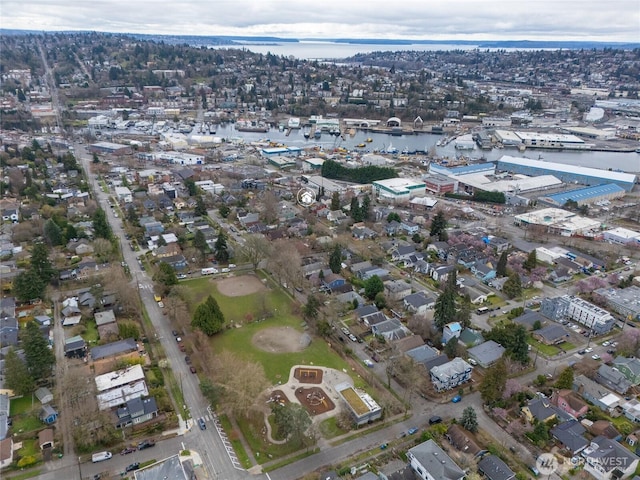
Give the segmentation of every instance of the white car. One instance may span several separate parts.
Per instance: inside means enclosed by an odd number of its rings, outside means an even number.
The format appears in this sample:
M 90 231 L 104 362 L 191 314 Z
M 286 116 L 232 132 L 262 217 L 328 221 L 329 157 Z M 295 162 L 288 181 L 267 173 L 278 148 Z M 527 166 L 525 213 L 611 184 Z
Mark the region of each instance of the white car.
M 597 354 L 593 354 L 591 358 L 595 360 L 600 360 L 600 356 Z
M 602 343 L 602 346 L 606 347 L 610 345 L 610 342 L 608 341 L 606 341 Z
M 221 271 L 221 273 L 229 273 L 230 271 L 230 269 L 228 268 L 222 268 Z
M 236 264 L 230 263 L 228 266 L 228 268 L 235 268 L 236 266 Z
M 594 350 L 592 349 L 594 348 L 590 347 L 585 349 L 585 353 L 590 353 Z

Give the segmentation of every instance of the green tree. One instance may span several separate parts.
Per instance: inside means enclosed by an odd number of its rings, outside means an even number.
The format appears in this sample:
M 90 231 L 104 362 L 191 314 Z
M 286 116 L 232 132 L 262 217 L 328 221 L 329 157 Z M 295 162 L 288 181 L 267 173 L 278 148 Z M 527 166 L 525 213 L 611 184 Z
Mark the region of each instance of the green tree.
M 95 164 L 100 163 L 100 160 L 97 154 L 97 153 L 94 152 L 92 156 L 92 162 Z
M 375 299 L 376 295 L 384 290 L 384 285 L 381 279 L 377 275 L 373 275 L 373 276 L 367 279 L 364 283 L 365 292 L 364 293 L 367 298 L 371 300 Z
M 574 370 L 570 367 L 565 367 L 559 375 L 557 380 L 554 386 L 559 389 L 572 389 L 574 380 Z
M 111 228 L 107 220 L 106 213 L 102 208 L 98 208 L 95 212 L 93 216 L 93 228 L 95 237 L 99 238 L 103 238 L 109 240 L 112 238 L 112 233 Z
M 194 209 L 194 213 L 196 216 L 205 217 L 207 216 L 207 211 L 205 203 L 203 197 L 200 195 L 196 197 L 196 205 Z
M 438 211 L 432 220 L 430 230 L 430 237 L 438 237 L 443 242 L 443 233 L 446 232 L 447 225 L 447 221 L 444 215 L 443 211 Z
M 47 284 L 43 280 L 33 269 L 27 269 L 19 274 L 14 278 L 12 290 L 18 300 L 24 302 L 36 299 L 42 299 L 45 293 Z
M 294 445 L 303 445 L 305 433 L 310 426 L 312 422 L 306 410 L 302 405 L 294 403 L 289 403 L 282 405 L 278 403 L 274 403 L 272 409 L 274 416 L 274 423 L 276 426 L 280 437 L 287 439 Z
M 139 217 L 134 206 L 133 205 L 129 205 L 126 211 L 126 218 L 127 220 L 131 225 L 138 226 L 139 222 Z
M 160 262 L 160 263 L 156 272 L 153 279 L 155 281 L 163 286 L 164 294 L 166 295 L 172 286 L 178 284 L 178 279 L 175 271 L 172 266 L 165 262 Z
M 379 309 L 383 309 L 387 307 L 387 300 L 385 295 L 384 292 L 379 292 L 375 295 L 374 302 L 375 306 Z
M 209 247 L 206 241 L 206 238 L 202 230 L 198 229 L 194 236 L 193 242 L 193 246 L 200 254 L 202 262 L 204 261 L 207 251 Z
M 449 359 L 453 359 L 457 356 L 458 348 L 458 341 L 457 337 L 452 337 L 445 345 L 443 351 L 447 356 Z
M 515 325 L 512 322 L 495 325 L 490 331 L 484 333 L 485 340 L 492 340 L 504 347 L 507 355 L 520 363 L 525 364 L 529 362 L 528 352 L 527 331 L 523 325 Z
M 342 269 L 342 249 L 339 244 L 335 244 L 329 258 L 329 266 L 331 270 L 334 274 L 339 274 Z
M 526 260 L 524 261 L 523 266 L 526 270 L 530 272 L 532 270 L 537 267 L 537 256 L 536 249 L 533 249 L 528 255 Z
M 340 197 L 339 192 L 335 191 L 332 195 L 331 201 L 331 205 L 330 207 L 331 211 L 335 211 L 340 210 Z
M 362 203 L 360 207 L 361 220 L 366 221 L 370 218 L 371 199 L 368 193 L 363 198 Z
M 229 215 L 231 211 L 231 209 L 225 204 L 221 204 L 219 208 L 218 209 L 219 214 L 224 218 L 227 218 Z
M 225 321 L 224 315 L 221 311 L 217 302 L 210 294 L 206 300 L 197 307 L 191 322 L 192 327 L 199 329 L 208 336 L 212 336 L 222 331 Z
M 538 319 L 539 320 L 535 320 L 532 326 L 532 330 L 534 331 L 538 330 L 542 328 L 542 324 L 540 320 Z
M 353 197 L 351 200 L 350 209 L 350 215 L 354 222 L 358 222 L 362 221 L 362 214 L 360 205 L 357 197 Z
M 4 372 L 5 378 L 5 387 L 13 391 L 18 396 L 23 396 L 33 393 L 35 386 L 34 381 L 25 362 L 19 357 L 13 348 L 11 348 L 5 358 Z
M 308 320 L 316 320 L 319 314 L 319 311 L 321 304 L 320 300 L 313 294 L 308 296 L 307 301 L 303 308 L 303 317 Z
M 49 347 L 49 343 L 44 337 L 37 323 L 33 321 L 28 322 L 24 331 L 24 335 L 22 344 L 24 349 L 27 368 L 34 379 L 37 380 L 50 377 L 55 361 L 55 356 L 53 352 Z
M 485 403 L 490 405 L 501 399 L 505 388 L 507 377 L 507 370 L 503 359 L 501 359 L 488 369 L 479 387 L 482 399 Z
M 473 433 L 477 432 L 478 426 L 477 415 L 475 409 L 471 406 L 467 406 L 463 411 L 462 416 L 460 420 L 460 425 L 467 430 Z
M 198 189 L 193 179 L 189 178 L 184 180 L 184 184 L 190 196 L 194 196 L 198 194 Z
M 507 272 L 508 254 L 506 250 L 501 253 L 501 254 L 497 263 L 496 269 L 496 273 L 498 277 L 503 277 L 507 275 Z
M 227 238 L 225 233 L 222 227 L 218 232 L 218 236 L 214 245 L 214 250 L 215 256 L 217 260 L 224 263 L 228 261 L 230 256 L 227 245 Z
M 214 410 L 215 410 L 220 402 L 224 395 L 224 387 L 217 385 L 212 382 L 208 378 L 204 378 L 200 383 L 200 387 L 203 394 Z
M 455 298 L 456 294 L 452 289 L 445 287 L 444 291 L 439 295 L 434 308 L 434 325 L 441 331 L 447 323 L 454 321 L 456 314 L 456 305 Z
M 54 246 L 58 246 L 64 244 L 64 239 L 63 235 L 62 230 L 55 221 L 55 220 L 51 218 L 46 221 L 43 228 L 43 235 L 48 245 Z
M 43 243 L 39 242 L 34 244 L 31 254 L 30 267 L 41 279 L 46 284 L 52 279 L 56 272 L 51 263 L 48 257 L 48 247 Z
M 389 213 L 386 219 L 388 223 L 392 223 L 390 222 L 395 221 L 399 223 L 401 222 L 401 218 L 397 212 L 392 212 L 390 213 Z
M 511 299 L 517 297 L 521 295 L 523 290 L 520 277 L 518 273 L 514 272 L 509 275 L 507 280 L 503 286 L 503 293 Z
M 138 340 L 140 337 L 140 331 L 137 324 L 132 321 L 119 321 L 117 325 L 118 325 L 118 332 L 121 339 L 133 338 L 134 340 Z

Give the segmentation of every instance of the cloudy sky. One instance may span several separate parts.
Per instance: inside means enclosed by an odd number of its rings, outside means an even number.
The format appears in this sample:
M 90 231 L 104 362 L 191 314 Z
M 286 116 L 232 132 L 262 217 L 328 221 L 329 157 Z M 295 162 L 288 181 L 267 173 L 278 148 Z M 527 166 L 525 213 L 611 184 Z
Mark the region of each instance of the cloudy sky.
M 2 28 L 55 31 L 60 30 L 91 30 L 107 32 L 164 34 L 275 36 L 303 38 L 376 38 L 488 40 L 563 40 L 640 42 L 640 0 L 492 0 L 325 0 L 308 2 L 287 0 L 189 0 L 175 1 L 149 0 L 2 0 Z

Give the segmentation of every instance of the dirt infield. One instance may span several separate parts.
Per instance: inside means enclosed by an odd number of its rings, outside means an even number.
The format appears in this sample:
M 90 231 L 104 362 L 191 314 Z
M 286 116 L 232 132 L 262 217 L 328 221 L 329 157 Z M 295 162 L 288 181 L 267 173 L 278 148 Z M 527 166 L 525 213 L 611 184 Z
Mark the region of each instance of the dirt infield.
M 334 409 L 335 405 L 326 393 L 320 387 L 313 387 L 307 388 L 301 387 L 296 389 L 295 396 L 302 406 L 303 405 L 312 416 L 325 413 Z
M 303 350 L 306 346 L 301 343 L 301 333 L 290 327 L 269 327 L 258 332 L 253 336 L 252 341 L 253 345 L 260 349 L 268 352 L 277 353 L 295 352 Z
M 321 384 L 323 377 L 323 370 L 319 369 L 311 368 L 296 368 L 294 371 L 294 376 L 300 383 L 311 384 Z
M 249 275 L 236 276 L 215 280 L 216 287 L 221 294 L 230 297 L 240 297 L 267 290 L 267 289 L 257 276 Z

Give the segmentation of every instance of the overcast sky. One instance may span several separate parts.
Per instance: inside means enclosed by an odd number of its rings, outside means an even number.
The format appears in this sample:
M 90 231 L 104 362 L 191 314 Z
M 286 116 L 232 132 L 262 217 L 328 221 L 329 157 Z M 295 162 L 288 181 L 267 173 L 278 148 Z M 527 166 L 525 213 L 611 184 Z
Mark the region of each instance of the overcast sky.
M 152 0 L 2 0 L 2 28 L 55 31 L 62 30 L 91 30 L 107 32 L 164 34 L 273 36 L 307 38 L 377 38 L 487 40 L 567 40 L 640 42 L 640 0 L 395 0 L 324 0 L 316 1 L 268 0 L 190 0 L 174 1 Z

